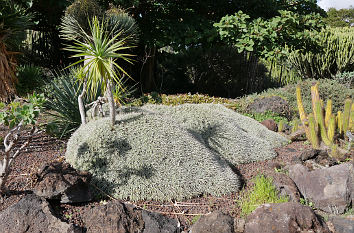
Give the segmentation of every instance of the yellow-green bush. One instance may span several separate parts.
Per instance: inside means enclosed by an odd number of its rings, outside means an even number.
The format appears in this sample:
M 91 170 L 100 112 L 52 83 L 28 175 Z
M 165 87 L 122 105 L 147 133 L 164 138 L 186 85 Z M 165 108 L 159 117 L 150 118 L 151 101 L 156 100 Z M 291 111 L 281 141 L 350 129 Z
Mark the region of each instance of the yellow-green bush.
M 262 175 L 257 175 L 253 180 L 254 184 L 250 190 L 242 192 L 240 198 L 237 202 L 241 209 L 241 216 L 245 217 L 247 216 L 260 205 L 267 203 L 281 203 L 289 201 L 288 197 L 280 196 L 274 185 L 273 186 L 272 178 L 268 178 Z
M 146 94 L 142 97 L 133 101 L 130 105 L 137 106 L 141 106 L 145 104 L 158 104 L 175 106 L 185 104 L 201 104 L 205 103 L 222 104 L 227 107 L 233 109 L 237 108 L 237 101 L 230 99 L 218 97 L 214 97 L 202 94 L 191 94 L 189 93 L 185 94 L 173 95 L 159 94 L 155 92 L 149 93 L 151 94 Z

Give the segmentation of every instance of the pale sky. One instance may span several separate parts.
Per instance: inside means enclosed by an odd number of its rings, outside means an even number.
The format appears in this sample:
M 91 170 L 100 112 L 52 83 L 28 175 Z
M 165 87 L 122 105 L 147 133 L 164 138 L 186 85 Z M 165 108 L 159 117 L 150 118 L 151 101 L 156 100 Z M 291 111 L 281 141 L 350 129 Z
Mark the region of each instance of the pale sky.
M 354 6 L 354 0 L 318 0 L 318 5 L 322 8 L 327 11 L 329 7 L 330 8 L 333 7 L 337 9 L 337 10 L 345 8 L 349 8 L 350 6 Z

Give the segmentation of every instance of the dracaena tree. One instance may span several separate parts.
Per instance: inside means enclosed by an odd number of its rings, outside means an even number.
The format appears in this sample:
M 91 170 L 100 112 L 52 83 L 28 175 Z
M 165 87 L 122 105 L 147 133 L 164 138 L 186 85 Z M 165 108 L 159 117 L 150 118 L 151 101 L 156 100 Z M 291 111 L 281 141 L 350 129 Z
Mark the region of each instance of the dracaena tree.
M 73 45 L 68 45 L 65 49 L 75 54 L 72 57 L 80 59 L 72 65 L 81 64 L 81 74 L 77 76 L 78 80 L 83 84 L 83 91 L 78 98 L 82 124 L 86 124 L 85 111 L 85 107 L 81 98 L 86 94 L 86 91 L 93 93 L 100 87 L 106 94 L 110 109 L 110 116 L 112 127 L 115 123 L 115 105 L 112 90 L 114 84 L 120 88 L 124 88 L 122 84 L 124 76 L 129 76 L 122 66 L 121 61 L 132 63 L 132 55 L 127 52 L 133 46 L 128 43 L 131 42 L 133 33 L 127 34 L 124 27 L 120 27 L 122 21 L 114 20 L 110 17 L 100 19 L 95 15 L 89 23 L 89 29 L 87 32 L 83 29 L 75 18 L 72 18 L 68 21 L 63 21 L 62 28 L 62 32 L 65 38 L 73 41 Z M 70 29 L 73 28 L 77 32 L 76 36 L 70 36 L 70 34 L 76 34 Z

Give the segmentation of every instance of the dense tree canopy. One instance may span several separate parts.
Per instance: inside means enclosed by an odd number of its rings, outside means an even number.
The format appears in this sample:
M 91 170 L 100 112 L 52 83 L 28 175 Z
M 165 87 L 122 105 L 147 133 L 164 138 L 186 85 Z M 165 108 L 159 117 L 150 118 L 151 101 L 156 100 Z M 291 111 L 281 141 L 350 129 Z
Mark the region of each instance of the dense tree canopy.
M 343 9 L 337 10 L 334 8 L 330 8 L 327 13 L 328 17 L 326 19 L 325 17 L 325 22 L 330 26 L 335 27 L 339 27 L 354 26 L 354 7 L 352 6 L 348 9 Z
M 326 13 L 316 5 L 317 0 L 251 0 L 247 1 L 239 0 L 205 0 L 201 1 L 179 0 L 111 0 L 115 4 L 127 9 L 136 19 L 142 32 L 142 38 L 145 43 L 159 47 L 170 45 L 175 48 L 182 48 L 203 43 L 205 45 L 217 38 L 217 34 L 215 29 L 212 24 L 228 14 L 233 14 L 238 11 L 241 10 L 253 18 L 261 17 L 267 19 L 279 15 L 279 10 L 287 10 L 302 14 L 308 14 L 312 12 L 324 14 Z
M 267 20 L 260 18 L 250 20 L 249 16 L 241 11 L 233 15 L 223 17 L 219 23 L 215 23 L 214 26 L 217 27 L 222 40 L 224 40 L 237 48 L 240 53 L 245 51 L 252 52 L 258 56 L 267 58 L 272 57 L 280 57 L 286 54 L 285 47 L 289 46 L 295 49 L 305 50 L 314 48 L 316 44 L 315 38 L 309 33 L 313 30 L 320 31 L 324 25 L 319 15 L 314 13 L 303 15 L 289 11 L 283 11 L 279 11 L 280 15 Z
M 291 12 L 301 17 L 315 13 L 320 13 L 323 17 L 327 13 L 317 6 L 317 0 L 217 0 L 197 0 L 193 1 L 189 0 L 94 0 L 105 10 L 109 9 L 111 4 L 117 7 L 121 7 L 135 19 L 140 29 L 140 43 L 135 53 L 138 54 L 135 65 L 130 71 L 135 79 L 147 87 L 142 91 L 150 91 L 155 88 L 149 84 L 153 83 L 157 65 L 157 56 L 164 56 L 164 53 L 158 53 L 159 49 L 169 46 L 175 53 L 192 48 L 199 48 L 208 49 L 225 44 L 219 37 L 217 29 L 213 25 L 227 15 L 233 15 L 237 12 L 241 11 L 249 16 L 250 22 L 257 19 L 261 22 L 267 22 L 281 18 L 281 11 Z M 65 66 L 69 61 L 69 55 L 62 50 L 64 44 L 59 35 L 59 25 L 66 9 L 74 1 L 68 0 L 12 0 L 23 5 L 33 2 L 30 11 L 34 17 L 35 24 L 28 57 L 31 63 L 52 68 Z M 287 39 L 292 32 L 288 32 L 282 39 Z

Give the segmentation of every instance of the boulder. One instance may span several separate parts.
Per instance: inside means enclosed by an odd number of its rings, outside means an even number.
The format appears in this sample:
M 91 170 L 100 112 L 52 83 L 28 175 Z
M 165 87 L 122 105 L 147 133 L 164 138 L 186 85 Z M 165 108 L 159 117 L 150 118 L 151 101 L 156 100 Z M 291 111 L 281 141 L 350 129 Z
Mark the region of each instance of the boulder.
M 259 98 L 255 100 L 254 101 L 254 102 L 248 105 L 247 109 L 252 112 L 259 113 L 264 113 L 268 111 L 270 111 L 278 114 L 285 117 L 289 118 L 291 117 L 291 113 L 289 105 L 286 100 L 278 96 L 273 96 L 269 97 Z
M 144 223 L 144 229 L 143 233 L 177 233 L 178 231 L 177 222 L 175 219 L 171 219 L 164 216 L 158 213 L 143 210 L 141 212 Z
M 37 195 L 49 199 L 56 199 L 61 201 L 61 203 L 68 203 L 87 202 L 92 200 L 93 196 L 88 185 L 91 178 L 90 174 L 86 172 L 78 171 L 71 167 L 68 163 L 55 162 L 50 164 L 43 166 L 37 174 L 38 182 L 33 191 Z
M 228 215 L 222 213 L 222 212 L 217 211 L 201 217 L 191 228 L 190 233 L 216 233 L 214 232 L 223 233 L 234 233 L 234 221 L 232 217 Z
M 45 199 L 32 194 L 26 196 L 17 203 L 9 207 L 0 213 L 0 226 L 1 232 L 12 233 L 22 233 L 27 232 L 38 233 L 42 232 L 51 233 L 77 233 L 82 232 L 80 228 L 76 227 L 72 224 L 67 223 L 63 222 L 59 219 L 53 215 L 52 209 L 48 202 Z
M 319 153 L 321 151 L 314 149 L 307 149 L 303 151 L 302 151 L 299 156 L 299 158 L 301 161 L 305 161 L 316 157 Z
M 82 219 L 88 233 L 103 233 L 107 232 L 122 233 L 175 233 L 178 229 L 176 220 L 168 218 L 157 213 L 153 213 L 143 210 L 138 209 L 132 205 L 128 205 L 118 201 L 113 201 L 100 206 L 94 206 L 83 214 Z
M 335 233 L 353 233 L 354 231 L 354 216 L 343 218 L 345 217 L 333 216 L 329 218 L 329 222 L 332 223 Z
M 349 163 L 342 164 L 326 168 L 315 170 L 310 172 L 306 167 L 300 164 L 293 165 L 289 169 L 289 175 L 295 183 L 303 196 L 313 202 L 315 207 L 322 210 L 330 213 L 339 214 L 343 213 L 348 208 L 354 197 L 353 190 L 353 165 Z
M 301 205 L 301 204 L 293 202 L 287 202 L 289 203 L 266 204 L 259 207 L 247 217 L 245 228 L 245 233 L 275 233 L 273 232 L 282 233 L 306 232 L 321 233 L 328 233 L 330 232 L 326 225 L 318 219 L 313 211 L 310 207 Z
M 276 132 L 278 131 L 278 127 L 276 122 L 272 119 L 269 119 L 262 121 L 261 124 L 268 128 L 270 130 Z
M 300 200 L 300 193 L 296 185 L 290 177 L 283 173 L 274 173 L 276 174 L 272 175 L 273 179 L 273 183 L 274 185 L 282 196 L 288 196 L 290 201 L 297 202 L 301 201 Z

